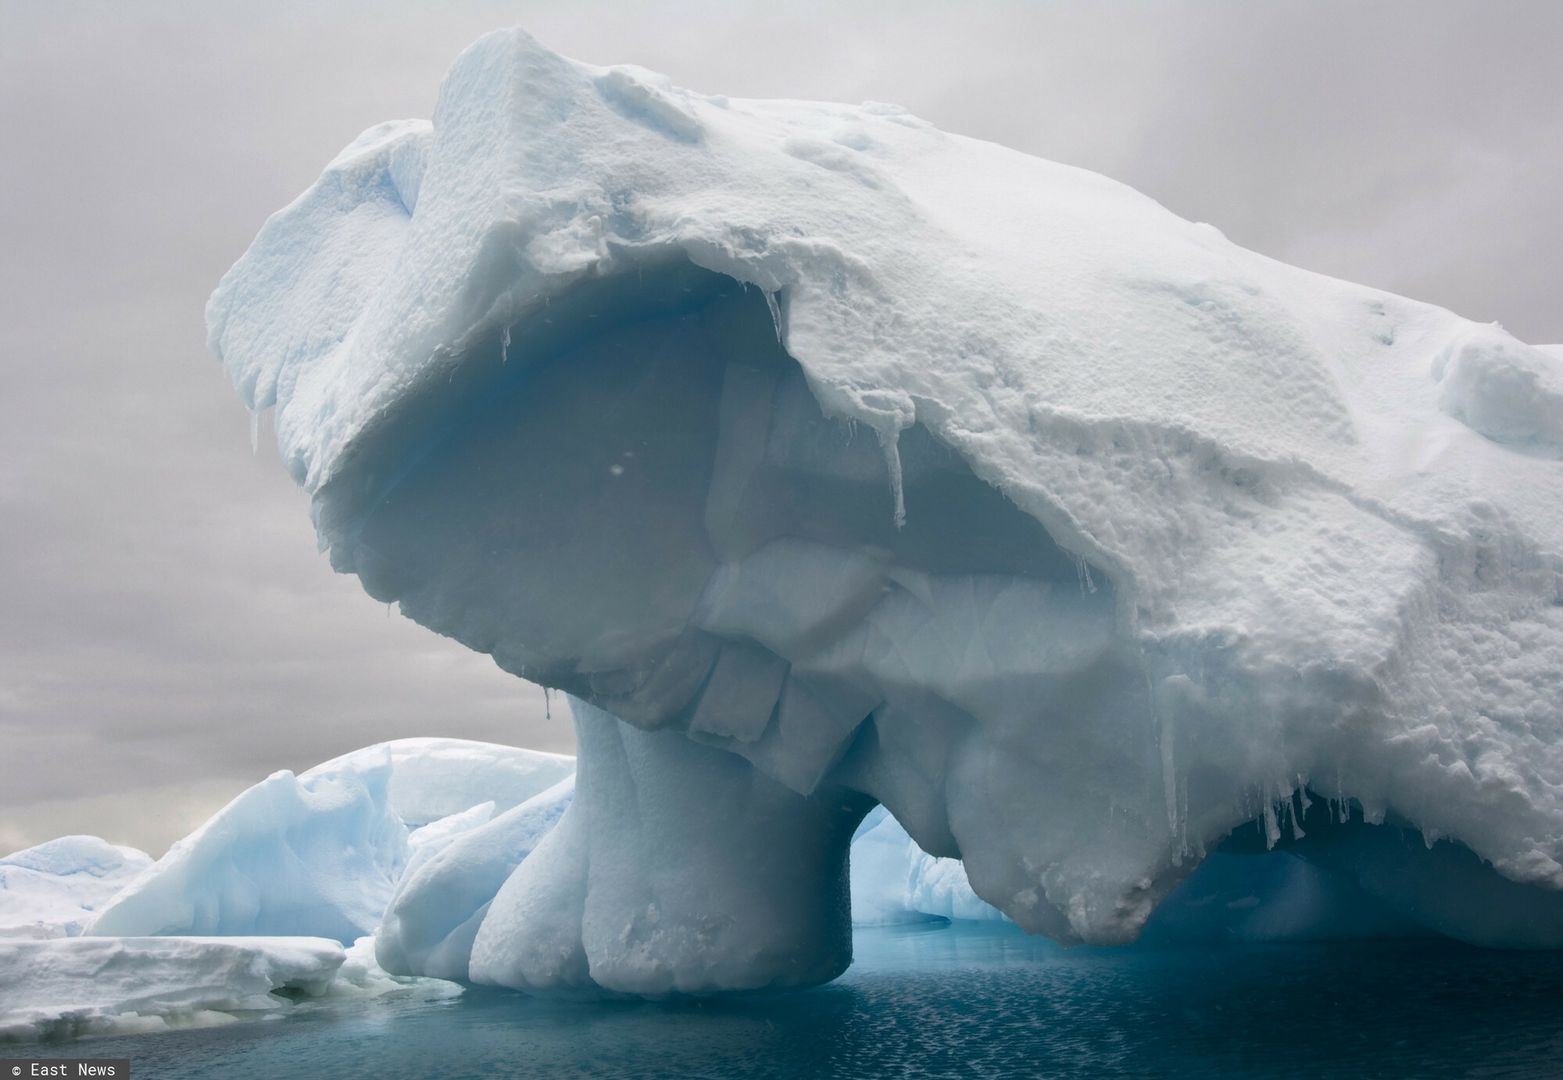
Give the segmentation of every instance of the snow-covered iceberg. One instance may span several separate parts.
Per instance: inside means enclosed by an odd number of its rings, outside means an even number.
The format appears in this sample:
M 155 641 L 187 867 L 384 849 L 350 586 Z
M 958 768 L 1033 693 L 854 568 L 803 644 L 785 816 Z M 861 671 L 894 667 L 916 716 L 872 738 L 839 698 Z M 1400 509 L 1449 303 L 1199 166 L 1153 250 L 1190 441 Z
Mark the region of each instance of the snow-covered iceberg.
M 151 856 L 137 849 L 113 844 L 94 836 L 73 835 L 55 839 L 0 858 L 0 938 L 50 938 L 78 935 L 94 913 L 153 863 Z
M 1268 844 L 1303 833 L 1308 804 L 1419 834 L 1418 888 L 1520 890 L 1544 917 L 1501 919 L 1477 905 L 1449 905 L 1448 933 L 1508 945 L 1555 944 L 1563 902 L 1563 366 L 1557 356 L 1435 307 L 1280 265 L 1112 181 L 936 129 L 895 106 L 740 100 L 691 92 L 641 68 L 584 66 L 509 30 L 477 41 L 448 74 L 433 118 L 371 128 L 267 224 L 210 299 L 210 340 L 251 409 L 274 408 L 278 443 L 335 565 L 405 614 L 494 658 L 502 668 L 579 697 L 580 778 L 573 805 L 497 896 L 472 946 L 474 978 L 537 989 L 720 989 L 818 982 L 847 963 L 846 847 L 864 812 L 881 802 L 930 855 L 962 858 L 974 892 L 1025 927 L 1066 941 L 1125 942 L 1222 837 L 1255 823 Z M 1371 879 L 1374 834 L 1345 828 L 1314 839 Z M 785 857 L 808 871 L 781 881 L 772 862 Z

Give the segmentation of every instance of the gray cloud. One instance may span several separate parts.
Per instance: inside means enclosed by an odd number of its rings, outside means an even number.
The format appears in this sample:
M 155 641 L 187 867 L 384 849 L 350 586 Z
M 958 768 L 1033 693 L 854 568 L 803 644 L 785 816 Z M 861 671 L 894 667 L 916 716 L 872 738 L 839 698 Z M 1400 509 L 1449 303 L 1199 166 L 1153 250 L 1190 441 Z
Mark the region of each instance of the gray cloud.
M 1529 341 L 1563 341 L 1563 107 L 1563 7 L 1551 3 L 763 4 L 392 4 L 0 3 L 0 506 L 0 848 L 80 829 L 159 848 L 227 795 L 274 768 L 298 768 L 378 738 L 437 732 L 569 750 L 564 718 L 546 718 L 540 692 L 378 606 L 318 557 L 304 504 L 266 447 L 250 454 L 246 417 L 204 347 L 204 296 L 268 214 L 297 194 L 344 143 L 377 120 L 430 114 L 443 69 L 481 31 L 520 22 L 560 51 L 593 62 L 635 61 L 697 88 L 739 95 L 894 100 L 943 127 L 1108 173 L 1270 255 L 1501 321 Z

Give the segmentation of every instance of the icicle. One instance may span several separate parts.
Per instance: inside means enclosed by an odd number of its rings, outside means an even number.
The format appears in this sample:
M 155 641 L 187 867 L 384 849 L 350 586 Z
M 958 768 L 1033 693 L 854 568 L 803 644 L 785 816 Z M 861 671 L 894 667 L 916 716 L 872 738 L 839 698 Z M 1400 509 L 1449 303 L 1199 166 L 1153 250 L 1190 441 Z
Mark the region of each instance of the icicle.
M 249 435 L 252 455 L 258 454 L 258 450 L 260 426 L 260 410 L 252 407 L 249 411 Z
M 545 701 L 545 719 L 551 720 L 551 692 L 549 687 L 545 686 L 542 688 Z
M 1292 836 L 1293 840 L 1301 840 L 1306 834 L 1300 825 L 1301 813 L 1293 807 L 1292 798 L 1296 798 L 1301 805 L 1302 812 L 1306 812 L 1307 806 L 1306 795 L 1299 787 L 1287 801 L 1287 805 L 1290 812 L 1290 819 Z
M 1174 755 L 1175 724 L 1171 717 L 1163 717 L 1161 721 L 1159 740 L 1162 772 L 1162 780 L 1169 830 L 1173 836 L 1179 835 L 1179 826 L 1177 806 L 1177 780 Z
M 1280 839 L 1281 835 L 1276 809 L 1276 803 L 1266 792 L 1264 797 L 1263 826 L 1267 849 L 1273 849 Z
M 764 293 L 773 322 L 774 329 L 778 343 L 782 342 L 783 337 L 782 332 L 781 314 L 776 293 L 770 292 Z
M 1090 571 L 1088 562 L 1082 557 L 1075 555 L 1073 558 L 1077 572 L 1077 578 L 1082 595 L 1096 592 L 1096 587 Z
M 885 453 L 894 502 L 894 522 L 897 529 L 904 527 L 906 518 L 904 498 L 902 466 L 898 446 L 898 431 L 887 435 L 881 430 L 880 440 Z
M 1188 855 L 1192 853 L 1188 839 L 1187 823 L 1189 819 L 1188 796 L 1188 779 L 1186 775 L 1179 779 L 1178 786 L 1178 800 L 1180 851 L 1182 855 Z M 1201 844 L 1201 854 L 1203 849 Z
M 501 359 L 502 365 L 507 364 L 508 360 L 508 352 L 511 342 L 511 330 L 508 325 L 502 330 L 501 341 Z

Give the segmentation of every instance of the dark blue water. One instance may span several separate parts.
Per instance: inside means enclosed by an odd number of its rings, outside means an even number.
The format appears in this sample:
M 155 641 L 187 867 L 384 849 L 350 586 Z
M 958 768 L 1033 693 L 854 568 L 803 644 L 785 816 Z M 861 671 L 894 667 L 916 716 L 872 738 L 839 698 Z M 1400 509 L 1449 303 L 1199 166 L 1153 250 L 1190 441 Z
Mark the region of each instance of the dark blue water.
M 1422 941 L 1175 949 L 1063 950 L 1004 925 L 960 924 L 943 928 L 858 931 L 853 970 L 830 986 L 792 995 L 667 1003 L 558 1004 L 505 993 L 473 992 L 452 1001 L 387 1000 L 301 1007 L 289 1019 L 151 1036 L 90 1040 L 41 1048 L 45 1054 L 130 1057 L 137 1079 L 240 1078 L 727 1077 L 1563 1077 L 1563 955 L 1493 952 Z

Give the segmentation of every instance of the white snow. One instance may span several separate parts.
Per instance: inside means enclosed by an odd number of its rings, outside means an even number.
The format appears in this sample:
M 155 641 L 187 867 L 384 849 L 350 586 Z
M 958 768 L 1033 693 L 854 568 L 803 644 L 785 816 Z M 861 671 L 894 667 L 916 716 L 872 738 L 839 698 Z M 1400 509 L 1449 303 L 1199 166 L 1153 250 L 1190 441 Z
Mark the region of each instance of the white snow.
M 30 1039 L 155 1031 L 230 1022 L 241 1017 L 281 1013 L 290 1007 L 290 1001 L 271 992 L 284 989 L 311 996 L 325 994 L 345 956 L 338 943 L 316 938 L 81 937 L 43 941 L 0 941 L 0 1039 Z
M 49 938 L 78 935 L 95 912 L 154 862 L 149 855 L 134 848 L 114 845 L 98 837 L 75 835 L 59 838 L 0 858 L 0 938 Z
M 1473 853 L 1472 870 L 1557 905 L 1563 870 L 1563 388 L 1558 356 L 1435 307 L 1281 265 L 1108 179 L 937 130 L 894 106 L 709 98 L 637 68 L 578 65 L 512 30 L 480 39 L 447 76 L 432 122 L 402 121 L 367 131 L 295 202 L 271 218 L 210 300 L 209 335 L 249 407 L 275 407 L 279 444 L 335 564 L 414 619 L 492 656 L 503 668 L 580 697 L 581 798 L 500 891 L 473 944 L 473 976 L 513 986 L 648 992 L 806 982 L 839 970 L 847 915 L 832 874 L 865 808 L 882 802 L 930 854 L 961 858 L 975 892 L 1027 928 L 1068 941 L 1125 942 L 1222 837 L 1258 819 L 1283 841 L 1312 790 Z M 1445 932 L 1514 946 L 1552 942 L 1551 918 L 1492 923 L 1472 905 L 1447 905 Z M 783 854 L 810 869 L 786 888 L 770 878 Z M 485 796 L 440 806 L 425 821 L 468 810 Z M 1460 889 L 1464 870 L 1423 887 Z

